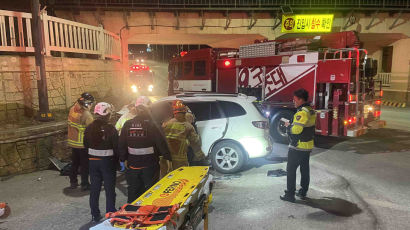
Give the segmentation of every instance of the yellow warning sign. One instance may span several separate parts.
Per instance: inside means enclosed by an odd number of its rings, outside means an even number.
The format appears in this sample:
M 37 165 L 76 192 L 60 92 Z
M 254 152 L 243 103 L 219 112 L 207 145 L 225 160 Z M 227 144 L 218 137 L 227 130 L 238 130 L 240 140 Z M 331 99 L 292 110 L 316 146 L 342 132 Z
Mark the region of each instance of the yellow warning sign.
M 305 33 L 326 32 L 331 32 L 334 14 L 328 14 L 306 15 L 299 14 L 295 15 L 282 15 L 282 22 L 281 33 Z

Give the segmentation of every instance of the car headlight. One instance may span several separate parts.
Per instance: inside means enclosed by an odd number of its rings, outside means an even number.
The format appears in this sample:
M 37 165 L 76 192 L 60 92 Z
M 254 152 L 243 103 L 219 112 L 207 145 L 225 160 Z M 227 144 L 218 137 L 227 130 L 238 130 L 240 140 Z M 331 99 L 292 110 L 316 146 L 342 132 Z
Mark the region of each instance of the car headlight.
M 149 85 L 148 87 L 148 91 L 152 92 L 154 87 L 153 85 Z
M 131 88 L 132 92 L 136 93 L 137 91 L 138 93 L 138 89 L 136 85 L 132 85 Z
M 259 156 L 263 155 L 264 151 L 264 146 L 262 142 L 257 138 L 246 137 L 239 140 L 239 142 L 240 142 L 251 157 L 254 156 Z

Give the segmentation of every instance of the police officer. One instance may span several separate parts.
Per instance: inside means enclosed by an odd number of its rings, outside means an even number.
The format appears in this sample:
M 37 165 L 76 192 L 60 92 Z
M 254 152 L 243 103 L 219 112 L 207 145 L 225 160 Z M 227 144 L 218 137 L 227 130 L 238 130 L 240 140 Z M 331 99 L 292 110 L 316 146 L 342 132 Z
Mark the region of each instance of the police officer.
M 93 122 L 93 117 L 89 110 L 94 102 L 94 97 L 90 94 L 85 92 L 81 96 L 77 101 L 70 109 L 68 117 L 68 146 L 72 148 L 72 165 L 70 175 L 70 188 L 74 189 L 78 187 L 78 183 L 77 176 L 79 166 L 81 169 L 81 190 L 89 190 L 88 171 L 88 159 L 87 148 L 85 148 L 83 142 L 84 132 L 86 127 Z
M 90 200 L 89 200 L 93 222 L 98 222 L 102 219 L 99 208 L 99 198 L 103 180 L 106 197 L 106 212 L 112 212 L 116 211 L 115 206 L 115 200 L 116 196 L 115 192 L 116 172 L 116 162 L 118 162 L 118 133 L 114 126 L 108 123 L 110 119 L 113 109 L 112 105 L 104 102 L 100 102 L 95 106 L 94 113 L 96 119 L 86 129 L 84 135 L 84 146 L 88 148 L 89 166 L 90 179 L 91 183 Z
M 168 160 L 171 160 L 166 140 L 160 128 L 152 118 L 146 102 L 142 101 L 136 104 L 137 114 L 133 119 L 127 121 L 122 128 L 119 141 L 120 151 L 120 160 L 122 165 L 127 159 L 128 167 L 126 174 L 126 178 L 128 185 L 128 203 L 131 203 L 156 183 L 159 179 L 159 157 L 161 156 Z
M 204 154 L 201 149 L 201 141 L 199 136 L 190 122 L 187 121 L 187 107 L 179 100 L 174 103 L 173 108 L 174 118 L 170 120 L 163 124 L 163 127 L 171 154 L 172 160 L 172 170 L 174 170 L 180 167 L 189 166 L 188 158 L 187 154 L 188 150 L 188 146 L 191 146 L 193 150 L 194 160 L 198 161 L 204 159 Z M 169 167 L 168 170 L 161 172 L 161 176 L 162 176 L 171 170 Z
M 285 201 L 295 202 L 296 178 L 296 170 L 300 165 L 301 180 L 300 182 L 301 188 L 296 195 L 303 199 L 305 198 L 308 190 L 310 178 L 310 173 L 309 164 L 310 154 L 314 146 L 314 140 L 316 116 L 315 112 L 308 102 L 309 95 L 305 89 L 300 89 L 296 91 L 295 90 L 293 100 L 297 111 L 294 116 L 292 124 L 286 121 L 285 125 L 288 129 L 288 134 L 290 142 L 289 146 L 287 168 L 287 189 L 284 195 L 279 198 Z

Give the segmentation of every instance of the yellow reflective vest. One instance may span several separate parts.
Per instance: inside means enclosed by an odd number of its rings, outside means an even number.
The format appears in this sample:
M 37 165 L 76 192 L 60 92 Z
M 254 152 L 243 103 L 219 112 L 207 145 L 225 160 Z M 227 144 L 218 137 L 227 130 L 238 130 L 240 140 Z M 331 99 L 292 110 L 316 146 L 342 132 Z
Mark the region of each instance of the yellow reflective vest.
M 93 119 L 92 115 L 89 111 L 88 109 L 83 108 L 77 103 L 71 107 L 71 108 L 69 112 L 68 121 L 68 127 L 67 142 L 69 147 L 76 148 L 84 148 L 83 140 L 85 128 L 90 124 L 92 123 Z
M 290 127 L 289 137 L 290 139 L 290 143 L 289 147 L 296 150 L 305 151 L 310 151 L 313 149 L 314 145 L 315 126 L 316 120 L 316 113 L 309 104 L 305 104 L 299 107 L 298 107 L 297 111 L 294 116 L 292 125 Z
M 199 136 L 196 132 L 194 128 L 189 122 L 185 121 L 179 121 L 174 118 L 163 124 L 164 131 L 168 144 L 171 153 L 172 161 L 188 161 L 187 154 L 189 144 L 193 149 L 195 154 L 202 153 L 201 148 L 201 141 Z

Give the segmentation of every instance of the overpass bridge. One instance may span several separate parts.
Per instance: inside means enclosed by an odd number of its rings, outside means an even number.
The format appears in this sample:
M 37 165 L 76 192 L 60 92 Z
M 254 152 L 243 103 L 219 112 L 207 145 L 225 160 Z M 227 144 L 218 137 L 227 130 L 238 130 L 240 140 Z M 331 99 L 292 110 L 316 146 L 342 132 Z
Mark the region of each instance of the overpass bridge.
M 229 47 L 236 48 L 242 45 L 252 43 L 256 39 L 275 39 L 279 37 L 295 36 L 299 35 L 281 33 L 281 15 L 288 13 L 334 13 L 334 18 L 332 32 L 351 30 L 356 30 L 364 46 L 373 58 L 378 59 L 380 76 L 386 85 L 386 98 L 390 95 L 389 91 L 393 92 L 390 98 L 400 101 L 408 101 L 410 88 L 409 80 L 410 58 L 410 53 L 406 52 L 410 44 L 410 0 L 57 0 L 47 0 L 47 10 L 50 15 L 94 26 L 101 26 L 119 36 L 122 44 L 122 58 L 127 64 L 128 44 L 204 44 L 214 47 Z

